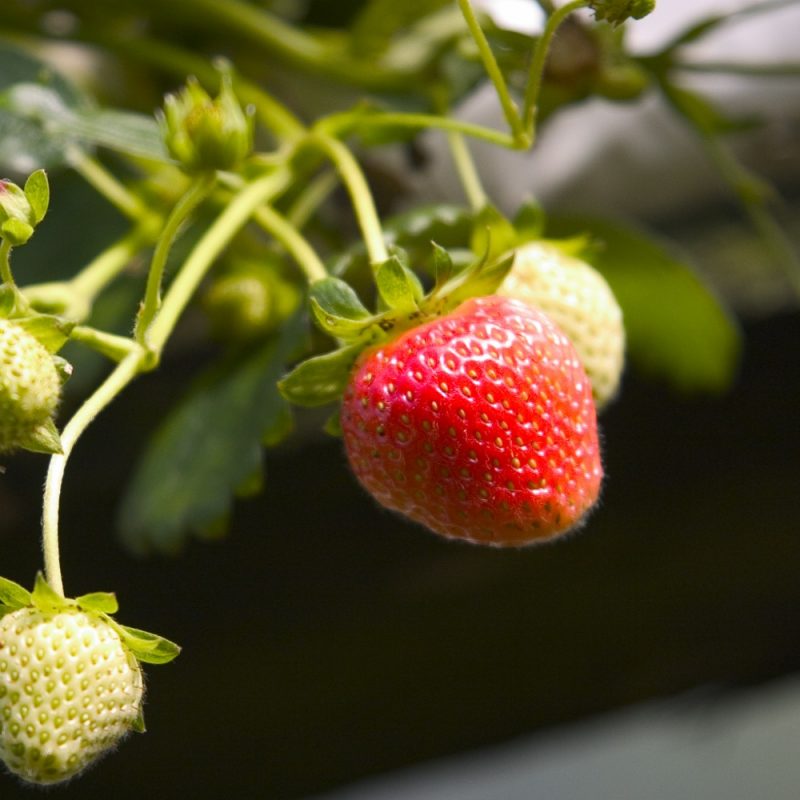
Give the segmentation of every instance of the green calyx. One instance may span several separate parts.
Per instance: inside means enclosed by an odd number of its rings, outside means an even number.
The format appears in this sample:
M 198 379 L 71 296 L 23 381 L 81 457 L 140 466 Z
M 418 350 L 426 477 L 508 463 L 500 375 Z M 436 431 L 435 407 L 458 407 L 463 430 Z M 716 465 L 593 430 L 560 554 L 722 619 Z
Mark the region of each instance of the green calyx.
M 31 237 L 35 228 L 45 216 L 49 203 L 49 185 L 44 170 L 36 170 L 26 181 L 24 189 L 7 180 L 0 180 L 0 237 L 13 247 L 25 244 Z
M 243 109 L 233 91 L 230 70 L 221 69 L 221 89 L 216 98 L 211 98 L 196 79 L 190 77 L 185 88 L 179 92 L 166 97 L 163 112 L 159 117 L 163 137 L 170 155 L 178 161 L 183 169 L 191 173 L 218 170 L 233 170 L 250 154 L 253 144 L 253 112 L 249 109 Z
M 66 598 L 57 593 L 47 582 L 42 574 L 38 572 L 33 589 L 30 592 L 18 584 L 0 576 L 0 617 L 22 608 L 31 607 L 47 614 L 55 614 L 63 611 L 78 610 L 97 617 L 102 620 L 116 631 L 124 645 L 141 663 L 162 664 L 172 661 L 180 652 L 180 646 L 158 635 L 119 624 L 111 615 L 117 612 L 118 604 L 114 593 L 98 592 L 83 595 L 76 598 Z
M 434 287 L 426 294 L 418 277 L 411 269 L 405 251 L 396 247 L 388 259 L 376 267 L 374 273 L 377 292 L 377 307 L 374 313 L 365 306 L 350 285 L 338 278 L 330 277 L 312 284 L 310 292 L 310 306 L 317 327 L 339 341 L 339 348 L 304 361 L 279 383 L 279 389 L 287 400 L 301 406 L 319 406 L 338 401 L 347 383 L 352 366 L 364 349 L 395 337 L 404 331 L 451 311 L 469 297 L 490 294 L 501 284 L 513 264 L 513 256 L 493 256 L 487 241 L 484 255 L 461 267 L 457 266 L 449 252 L 433 243 Z
M 630 18 L 638 20 L 646 16 L 655 9 L 655 0 L 590 0 L 589 7 L 595 12 L 595 16 L 598 21 L 604 20 L 613 25 L 621 24 Z

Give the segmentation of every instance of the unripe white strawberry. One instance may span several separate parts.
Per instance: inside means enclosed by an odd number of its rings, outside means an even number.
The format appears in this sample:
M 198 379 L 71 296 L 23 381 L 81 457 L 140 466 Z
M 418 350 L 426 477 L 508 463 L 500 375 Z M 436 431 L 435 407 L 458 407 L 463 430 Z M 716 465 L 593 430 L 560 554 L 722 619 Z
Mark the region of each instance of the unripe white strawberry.
M 27 781 L 39 784 L 55 783 L 71 778 L 113 747 L 140 719 L 143 690 L 143 676 L 138 661 L 124 644 L 117 630 L 98 614 L 73 607 L 47 612 L 34 607 L 23 607 L 0 618 L 0 757 L 10 771 Z
M 513 266 L 497 293 L 517 299 L 546 313 L 572 341 L 592 385 L 595 402 L 598 409 L 606 405 L 616 394 L 624 365 L 625 335 L 621 309 L 605 279 L 589 264 L 566 253 L 557 245 L 546 242 L 530 242 L 517 249 Z
M 61 389 L 61 377 L 52 355 L 34 336 L 12 320 L 0 319 L 0 453 L 14 449 L 24 443 L 34 430 L 51 418 L 59 402 Z

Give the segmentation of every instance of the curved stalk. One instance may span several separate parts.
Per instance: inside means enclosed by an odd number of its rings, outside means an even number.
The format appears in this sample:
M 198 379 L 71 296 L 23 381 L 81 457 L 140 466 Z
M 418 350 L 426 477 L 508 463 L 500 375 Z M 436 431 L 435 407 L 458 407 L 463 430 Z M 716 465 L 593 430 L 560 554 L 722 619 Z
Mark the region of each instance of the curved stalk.
M 60 497 L 66 463 L 78 438 L 97 416 L 140 371 L 143 352 L 138 348 L 121 361 L 100 386 L 84 403 L 65 427 L 61 435 L 62 453 L 52 456 L 49 463 L 44 493 L 42 525 L 42 543 L 46 580 L 59 595 L 64 596 L 63 582 L 60 563 L 59 530 Z

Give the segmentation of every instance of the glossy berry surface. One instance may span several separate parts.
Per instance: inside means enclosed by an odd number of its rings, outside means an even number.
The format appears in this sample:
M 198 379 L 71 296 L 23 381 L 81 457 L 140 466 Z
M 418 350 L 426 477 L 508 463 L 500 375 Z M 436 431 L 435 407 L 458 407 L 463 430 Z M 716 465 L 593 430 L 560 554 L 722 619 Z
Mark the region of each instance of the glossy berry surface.
M 545 314 L 515 300 L 493 296 L 468 300 L 452 313 L 417 327 L 382 346 L 365 351 L 356 364 L 343 399 L 341 421 L 346 452 L 356 477 L 381 505 L 401 513 L 444 536 L 492 545 L 522 545 L 548 539 L 577 525 L 598 497 L 602 474 L 592 389 L 571 342 Z
M 27 606 L 0 618 L 0 758 L 10 771 L 26 781 L 41 784 L 55 783 L 71 778 L 111 748 L 135 725 L 139 715 L 143 692 L 143 678 L 138 662 L 128 651 L 113 628 L 98 616 L 75 609 L 49 613 Z

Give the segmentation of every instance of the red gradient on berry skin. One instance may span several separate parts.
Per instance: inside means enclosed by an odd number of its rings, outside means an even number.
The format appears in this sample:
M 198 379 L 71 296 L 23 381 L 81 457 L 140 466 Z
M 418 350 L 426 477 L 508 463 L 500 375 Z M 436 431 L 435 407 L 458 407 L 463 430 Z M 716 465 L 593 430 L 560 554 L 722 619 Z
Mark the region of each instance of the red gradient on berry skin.
M 493 545 L 520 545 L 548 539 L 573 528 L 597 500 L 602 477 L 595 408 L 590 384 L 571 343 L 546 315 L 515 300 L 493 296 L 468 300 L 455 311 L 405 333 L 387 344 L 365 351 L 357 362 L 343 399 L 341 419 L 346 452 L 353 471 L 364 487 L 385 507 L 396 510 L 444 536 Z

